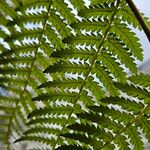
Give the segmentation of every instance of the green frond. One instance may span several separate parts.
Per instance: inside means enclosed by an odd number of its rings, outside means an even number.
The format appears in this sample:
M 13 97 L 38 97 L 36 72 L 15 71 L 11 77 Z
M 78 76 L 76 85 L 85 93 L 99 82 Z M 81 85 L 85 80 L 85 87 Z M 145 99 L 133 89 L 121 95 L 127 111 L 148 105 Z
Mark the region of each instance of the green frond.
M 148 118 L 144 117 L 142 118 L 141 118 L 137 124 L 142 130 L 142 131 L 145 135 L 148 141 L 150 141 L 150 135 L 149 130 L 150 126 L 149 125 L 150 121 L 146 119 Z
M 125 1 L 115 0 L 90 0 L 89 4 L 82 0 L 12 0 L 0 2 L 0 66 L 0 84 L 2 92 L 0 96 L 0 142 L 5 150 L 18 149 L 27 144 L 26 149 L 77 150 L 97 150 L 101 149 L 105 150 L 122 149 L 128 150 L 132 148 L 136 150 L 139 149 L 144 149 L 143 134 L 149 142 L 150 141 L 149 124 L 150 104 L 149 81 L 149 75 L 137 74 L 137 68 L 134 60 L 143 60 L 141 45 L 137 36 L 132 30 L 130 24 L 135 28 L 141 29 L 140 25 Z M 128 77 L 124 69 L 129 69 L 134 75 Z M 28 142 L 34 144 L 28 145 Z
M 52 12 L 51 13 L 51 14 L 48 20 L 48 21 L 52 23 L 52 24 L 57 30 L 61 36 L 63 38 L 64 38 L 71 35 L 70 30 L 67 26 L 67 25 L 56 13 Z
M 47 68 L 46 69 L 44 72 L 45 73 L 52 73 L 61 72 L 66 73 L 64 72 L 72 73 L 70 72 L 74 73 L 78 73 L 80 74 L 82 73 L 86 74 L 87 70 L 89 69 L 89 65 L 88 64 L 84 64 L 80 63 L 79 64 L 68 62 L 61 62 L 63 63 L 58 63 L 50 66 Z
M 140 137 L 139 138 L 139 133 L 135 127 L 133 126 L 131 126 L 128 130 L 127 129 L 125 133 L 128 135 L 129 135 L 130 139 L 130 141 L 134 146 L 134 150 L 143 150 L 144 149 L 144 145 Z
M 140 90 L 143 88 L 139 87 L 135 87 L 134 85 L 127 85 L 119 84 L 117 85 L 121 91 L 126 92 L 131 96 L 134 96 L 142 100 L 144 100 L 145 103 L 149 104 L 150 102 L 150 97 L 149 99 L 150 95 L 150 94 L 148 90 L 146 89 Z
M 111 28 L 110 32 L 115 33 L 119 39 L 123 41 L 131 51 L 133 54 L 133 56 L 138 57 L 136 58 L 142 61 L 143 59 L 142 55 L 142 51 L 141 44 L 140 45 L 139 40 L 134 32 L 130 31 L 132 30 L 130 29 L 126 26 L 126 24 L 121 23 L 121 20 L 117 20 L 114 24 L 115 25 Z
M 76 19 L 74 15 L 74 14 L 71 13 L 71 9 L 69 9 L 66 3 L 62 0 L 55 0 L 53 4 L 53 6 L 60 14 L 66 21 L 70 24 L 76 21 Z
M 13 18 L 17 18 L 17 14 L 13 8 L 9 6 L 6 2 L 1 2 L 0 5 L 0 9 L 1 7 L 0 13 L 4 13 L 2 14 L 9 16 Z
M 102 1 L 96 0 L 91 0 L 91 5 L 99 5 L 105 3 L 109 3 L 113 2 L 114 4 L 115 0 L 100 0 Z
M 98 18 L 103 17 L 111 17 L 111 14 L 115 8 L 115 7 L 116 6 L 112 5 L 109 7 L 107 4 L 107 2 L 105 6 L 101 5 L 90 6 L 90 8 L 85 8 L 79 11 L 79 15 L 85 18 L 86 18 L 95 17 L 93 18 L 100 17 Z
M 129 150 L 130 150 L 129 143 L 126 141 L 127 139 L 125 136 L 119 135 L 115 138 L 114 143 L 118 145 L 119 145 L 120 149 Z
M 105 21 L 102 21 L 101 17 L 100 19 L 99 17 L 97 22 L 95 19 L 92 19 L 92 22 L 91 19 L 86 19 L 79 22 L 72 23 L 71 26 L 72 27 L 75 29 L 81 31 L 79 30 L 83 30 L 95 32 L 95 30 L 98 34 L 101 30 L 103 33 L 106 29 L 108 24 L 108 20 L 106 18 Z
M 98 84 L 98 83 L 93 81 L 93 79 L 89 78 L 88 77 L 88 82 L 85 86 L 85 88 L 89 89 L 92 93 L 94 95 L 92 96 L 96 96 L 94 97 L 98 100 L 105 97 L 105 93 L 104 89 L 101 89 L 103 88 L 99 85 Z M 89 102 L 91 101 L 90 99 Z M 90 98 L 91 100 L 91 97 Z
M 123 8 L 119 10 L 117 14 L 118 17 L 122 17 L 120 18 L 125 22 L 126 22 L 136 28 L 142 29 L 141 28 L 141 26 L 138 21 L 135 17 L 134 14 L 131 9 L 130 9 L 125 1 L 122 1 L 121 8 Z
M 70 59 L 75 58 L 73 59 L 77 59 L 79 58 L 81 60 L 86 60 L 84 61 L 89 60 L 89 62 L 92 58 L 94 54 L 95 56 L 96 52 L 94 49 L 87 50 L 89 49 L 83 50 L 85 49 L 80 49 L 80 50 L 76 48 L 72 47 L 69 48 L 63 49 L 62 49 L 58 51 L 54 51 L 51 55 L 51 57 Z
M 62 41 L 55 32 L 55 31 L 48 27 L 47 26 L 47 30 L 45 34 L 46 34 L 49 41 L 51 41 L 51 42 L 57 50 L 58 49 L 64 48 L 64 43 L 63 45 Z
M 86 44 L 86 46 L 94 46 L 95 45 L 97 49 L 98 47 L 102 37 L 99 35 L 100 36 L 90 35 L 78 35 L 76 36 L 67 38 L 62 41 L 65 42 L 65 43 L 74 45 L 77 44 L 75 45 L 81 44 L 82 45 Z
M 84 4 L 83 0 L 70 0 L 71 4 L 78 10 L 76 11 L 79 11 L 84 8 Z
M 115 87 L 109 72 L 107 71 L 105 67 L 101 66 L 101 64 L 97 63 L 96 65 L 95 63 L 95 68 L 94 68 L 92 73 L 94 74 L 95 72 L 98 78 L 99 78 L 102 83 L 111 94 L 114 95 L 114 96 L 119 94 L 116 87 Z
M 65 115 L 63 114 L 68 114 L 72 108 L 69 106 L 59 106 L 61 107 L 55 106 L 54 108 L 54 105 L 51 109 L 50 107 L 48 108 L 42 108 L 35 110 L 28 115 L 28 118 L 39 116 L 49 114 L 49 115 L 52 114 L 57 114 L 57 115 L 61 114 Z
M 122 64 L 123 64 L 128 68 L 134 73 L 137 73 L 136 63 L 135 65 L 134 60 L 131 56 L 132 56 L 130 52 L 128 52 L 128 49 L 123 47 L 124 45 L 123 43 L 119 42 L 119 40 L 112 38 L 108 39 L 104 44 L 104 46 L 107 50 L 108 47 L 108 51 L 109 51 L 120 60 Z
M 69 102 L 72 102 L 75 96 L 77 96 L 77 94 L 73 93 L 75 94 L 71 93 L 59 92 L 54 92 L 56 93 L 52 92 L 50 93 L 49 91 L 49 93 L 40 95 L 39 96 L 32 99 L 34 101 L 48 101 L 48 100 L 53 102 L 59 100 L 63 100 L 61 99 L 66 100 Z
M 40 85 L 39 88 L 48 87 L 55 88 L 56 86 L 59 87 L 66 88 L 64 87 L 68 88 L 72 88 L 70 87 L 75 88 L 80 87 L 80 84 L 84 81 L 82 79 L 78 78 L 78 80 L 72 79 L 62 78 L 62 79 L 50 81 Z
M 141 103 L 138 103 L 134 101 L 131 101 L 130 99 L 122 97 L 107 97 L 103 99 L 101 99 L 101 103 L 102 101 L 105 105 L 108 104 L 106 105 L 110 104 L 117 105 L 121 107 L 121 108 L 130 112 L 134 112 L 136 114 L 140 112 L 140 110 L 145 106 Z
M 26 124 L 28 125 L 32 125 L 36 124 L 41 125 L 52 124 L 56 124 L 57 122 L 58 125 L 62 125 L 66 122 L 66 118 L 64 117 L 59 116 L 57 117 L 53 118 L 55 117 L 51 118 L 52 117 L 47 118 L 43 117 L 45 118 L 41 117 L 39 117 L 35 119 L 30 119 L 30 121 Z M 73 124 L 74 118 L 71 119 L 73 120 L 72 122 Z
M 123 68 L 121 68 L 119 63 L 115 61 L 117 60 L 116 59 L 110 56 L 112 55 L 109 53 L 103 52 L 102 51 L 98 57 L 98 61 L 99 61 L 113 74 L 115 78 L 117 78 L 120 82 L 125 83 L 126 79 L 126 76 L 123 70 Z
M 101 99 L 101 101 L 105 102 L 109 102 L 109 99 L 115 103 L 110 102 L 109 104 L 113 104 L 110 108 L 109 105 L 105 106 L 91 106 L 88 108 L 92 111 L 88 113 L 85 113 L 87 112 L 77 114 L 77 116 L 81 119 L 80 122 L 82 123 L 78 123 L 71 125 L 67 127 L 75 132 L 74 133 L 70 135 L 66 136 L 66 134 L 62 134 L 63 137 L 73 139 L 82 143 L 84 139 L 80 139 L 80 135 L 76 135 L 76 139 L 74 136 L 76 133 L 84 135 L 88 135 L 88 137 L 91 137 L 95 139 L 94 141 L 99 140 L 104 142 L 100 143 L 99 141 L 99 148 L 93 147 L 97 145 L 91 140 L 87 143 L 89 144 L 95 149 L 108 149 L 110 143 L 112 149 L 114 149 L 116 145 L 120 148 L 126 149 L 130 149 L 130 144 L 134 145 L 134 149 L 143 149 L 144 144 L 141 138 L 141 134 L 138 129 L 140 127 L 142 131 L 146 136 L 149 141 L 149 134 L 145 133 L 149 126 L 144 114 L 145 114 L 147 106 L 142 105 L 138 108 L 139 110 L 136 116 L 132 115 L 135 113 L 128 113 L 131 111 L 136 112 L 138 103 L 136 101 L 134 102 L 126 99 L 129 103 L 133 103 L 132 108 L 130 108 L 132 104 L 128 104 L 128 108 L 123 104 L 127 104 L 120 100 L 122 108 L 126 110 L 126 111 L 116 108 L 118 107 L 114 107 L 118 105 L 117 102 L 116 103 L 117 98 L 109 98 Z M 96 127 L 92 125 L 96 122 Z M 124 99 L 125 98 L 121 98 L 117 97 L 120 99 Z M 107 133 L 105 130 L 107 127 Z M 110 121 L 110 117 L 111 119 L 113 121 Z
M 76 150 L 87 150 L 87 149 L 80 146 L 74 145 L 69 146 L 65 145 L 60 147 L 59 147 L 55 150 L 67 150 L 65 149 L 69 150 L 73 150 L 71 149 Z
M 150 79 L 149 75 L 141 74 L 140 75 L 136 75 L 129 77 L 129 80 L 135 84 L 140 85 L 145 87 L 149 87 L 150 85 Z
M 13 8 L 7 9 L 8 13 L 3 11 L 7 11 L 3 9 L 0 10 L 4 12 L 2 13 L 7 13 L 8 16 L 12 17 L 12 20 L 5 23 L 5 27 L 12 33 L 4 37 L 4 41 L 10 46 L 8 51 L 5 47 L 1 54 L 2 58 L 1 63 L 1 69 L 4 79 L 8 81 L 3 83 L 6 88 L 7 86 L 7 93 L 13 97 L 13 99 L 3 96 L 2 95 L 3 106 L 4 110 L 3 115 L 7 114 L 9 117 L 7 123 L 3 129 L 6 132 L 3 135 L 2 139 L 4 139 L 4 147 L 7 149 L 11 149 L 13 146 L 11 139 L 16 140 L 13 138 L 18 138 L 23 130 L 28 129 L 25 125 L 27 116 L 28 113 L 36 108 L 36 104 L 31 101 L 33 93 L 28 91 L 30 87 L 33 92 L 39 84 L 34 82 L 34 77 L 37 81 L 39 76 L 33 76 L 32 69 L 36 60 L 36 55 L 40 44 L 36 43 L 32 44 L 32 42 L 32 40 L 38 38 L 39 41 L 43 34 L 43 29 L 37 29 L 35 28 L 31 30 L 27 29 L 23 24 L 27 23 L 28 16 L 30 19 L 31 15 L 26 15 L 25 12 L 29 7 L 31 8 L 34 6 L 31 4 L 22 3 L 25 5 L 19 5 Z M 26 39 L 30 39 L 31 43 L 25 43 L 23 40 Z M 21 31 L 18 32 L 15 26 L 20 27 Z M 10 107 L 10 111 L 6 108 L 8 104 L 9 101 Z M 18 39 L 19 45 L 14 42 Z M 37 5 L 34 3 L 37 7 L 42 6 L 39 4 Z M 5 1 L 3 7 L 7 5 Z M 20 16 L 24 14 L 25 18 Z M 14 15 L 13 11 L 14 11 L 17 16 Z M 17 11 L 21 11 L 21 13 L 17 13 Z M 22 23 L 20 17 L 23 18 Z M 0 120 L 5 122 L 5 119 Z M 45 77 L 45 75 L 41 75 L 44 77 Z M 4 22 L 1 24 L 4 25 Z

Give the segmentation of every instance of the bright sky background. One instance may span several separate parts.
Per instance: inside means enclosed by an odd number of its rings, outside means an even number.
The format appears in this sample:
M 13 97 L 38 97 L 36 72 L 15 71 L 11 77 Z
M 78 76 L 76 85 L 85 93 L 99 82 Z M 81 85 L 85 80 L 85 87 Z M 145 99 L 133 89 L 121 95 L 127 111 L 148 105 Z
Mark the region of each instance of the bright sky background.
M 148 40 L 147 39 L 147 38 L 144 33 L 137 32 L 140 37 L 141 37 L 141 41 L 143 46 L 144 52 L 144 62 L 148 61 L 149 59 L 150 61 L 150 44 Z M 146 16 L 150 18 L 150 0 L 134 0 L 136 5 Z M 142 62 L 137 63 L 140 65 L 141 63 Z

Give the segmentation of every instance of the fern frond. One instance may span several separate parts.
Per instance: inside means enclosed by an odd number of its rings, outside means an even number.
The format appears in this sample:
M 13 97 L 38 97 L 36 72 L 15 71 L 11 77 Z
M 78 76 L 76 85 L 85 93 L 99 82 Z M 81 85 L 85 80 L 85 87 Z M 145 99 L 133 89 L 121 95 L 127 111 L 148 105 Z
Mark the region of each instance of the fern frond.
M 8 92 L 15 97 L 11 100 L 4 96 L 1 98 L 4 104 L 0 108 L 4 110 L 4 117 L 7 112 L 9 117 L 8 124 L 5 125 L 4 130 L 6 129 L 6 133 L 3 136 L 5 146 L 9 149 L 11 148 L 11 145 L 14 139 L 12 138 L 15 133 L 18 134 L 16 138 L 21 135 L 19 133 L 27 128 L 22 129 L 24 125 L 25 127 L 27 114 L 37 106 L 31 101 L 32 97 L 36 91 L 35 90 L 39 83 L 44 82 L 46 78 L 44 74 L 39 75 L 42 71 L 40 70 L 44 67 L 47 67 L 47 61 L 46 56 L 41 53 L 39 49 L 41 48 L 47 54 L 51 53 L 44 50 L 43 47 L 46 43 L 43 44 L 43 41 L 45 41 L 45 36 L 49 39 L 56 48 L 60 46 L 63 47 L 61 44 L 62 43 L 60 39 L 55 32 L 56 32 L 50 25 L 48 21 L 50 21 L 56 25 L 56 20 L 62 21 L 61 17 L 57 15 L 54 11 L 54 6 L 60 8 L 60 6 L 56 6 L 56 1 L 54 5 L 51 1 L 39 2 L 35 0 L 32 1 L 24 1 L 20 3 L 13 1 L 14 7 L 9 6 L 6 2 L 1 3 L 0 11 L 4 15 L 1 20 L 1 24 L 7 28 L 11 33 L 10 35 L 6 34 L 6 35 L 1 36 L 4 40 L 9 46 L 9 49 L 3 48 L 1 55 L 1 64 L 2 64 L 1 68 L 1 72 L 3 72 L 3 80 L 8 82 L 3 82 L 3 86 L 6 87 Z M 42 23 L 42 28 L 38 28 L 34 27 L 33 29 L 29 29 L 26 25 L 31 23 L 35 24 L 38 23 Z M 66 29 L 62 34 L 60 26 L 57 25 L 57 29 L 60 33 L 61 36 L 66 36 L 70 35 L 69 30 Z M 50 20 L 50 10 L 52 4 L 53 6 L 53 17 L 56 17 L 52 20 Z M 6 98 L 11 102 L 10 109 L 7 108 L 7 103 Z M 39 10 L 42 6 L 46 8 L 46 12 L 37 10 L 37 7 Z M 10 16 L 12 20 L 6 19 L 5 15 Z M 67 10 L 66 4 L 62 1 L 65 10 Z M 52 33 L 57 39 L 50 38 Z M 45 64 L 41 59 L 41 58 L 45 59 Z M 67 24 L 64 23 L 64 27 L 66 28 Z M 14 28 L 18 25 L 18 29 Z M 68 30 L 68 34 L 64 33 Z M 31 12 L 32 8 L 35 11 Z M 19 42 L 16 45 L 15 41 Z M 8 114 L 8 110 L 10 110 L 9 112 L 11 115 Z M 5 116 L 4 118 L 1 120 L 5 120 Z M 32 92 L 29 90 L 32 89 Z M 29 40 L 29 42 L 25 42 Z
M 62 0 L 56 0 L 55 2 L 54 0 L 53 6 L 60 14 L 63 18 L 65 18 L 66 21 L 70 24 L 76 21 L 76 19 L 74 15 L 75 14 L 72 14 L 69 8 L 68 8 L 66 3 Z
M 90 8 L 85 8 L 81 10 L 80 9 L 79 15 L 85 18 L 88 18 L 93 17 L 95 18 L 100 17 L 98 18 L 103 17 L 111 17 L 111 14 L 115 8 L 115 5 L 111 5 L 113 6 L 109 7 L 106 2 L 105 5 L 98 5 L 90 6 Z
M 84 8 L 84 4 L 83 0 L 70 0 L 71 4 L 78 10 L 76 11 L 79 11 Z
M 141 131 L 145 134 L 149 141 L 149 134 L 146 134 L 145 131 L 148 130 L 149 125 L 148 124 L 148 119 L 146 122 L 146 119 L 145 114 L 150 104 L 146 104 L 138 103 L 134 100 L 130 100 L 126 98 L 122 97 L 109 97 L 107 98 L 101 99 L 102 104 L 106 104 L 107 102 L 107 105 L 103 106 L 102 105 L 96 106 L 91 106 L 89 107 L 90 111 L 88 113 L 86 112 L 77 114 L 77 116 L 81 119 L 80 123 L 76 123 L 67 127 L 72 130 L 73 130 L 73 134 L 66 136 L 66 134 L 62 134 L 63 137 L 73 139 L 80 142 L 81 143 L 84 141 L 80 139 L 80 135 L 76 135 L 76 138 L 74 138 L 74 134 L 81 134 L 85 136 L 91 137 L 99 141 L 99 148 L 93 147 L 97 145 L 93 141 L 95 140 L 89 140 L 91 141 L 87 143 L 90 145 L 95 149 L 107 149 L 110 143 L 112 149 L 114 149 L 117 145 L 119 148 L 130 149 L 130 144 L 134 145 L 134 149 L 142 149 L 144 148 L 144 144 L 141 138 Z M 126 91 L 127 92 L 125 93 L 130 95 L 130 93 Z M 119 109 L 118 106 L 122 106 Z M 128 86 L 125 88 L 128 89 Z M 143 91 L 141 88 L 141 92 Z M 126 139 L 130 139 L 129 141 Z M 122 143 L 126 143 L 125 145 Z M 83 143 L 86 144 L 86 142 Z M 78 145 L 77 142 L 76 145 Z M 95 125 L 96 122 L 96 127 Z M 140 128 L 141 130 L 138 129 Z M 100 133 L 103 132 L 105 133 Z
M 148 132 L 149 116 L 149 76 L 143 75 L 136 75 L 137 71 L 136 65 L 134 61 L 137 59 L 142 60 L 142 50 L 138 39 L 128 26 L 129 23 L 136 28 L 140 26 L 125 1 L 115 0 L 92 0 L 88 7 L 83 0 L 72 0 L 68 1 L 58 0 L 21 0 L 11 0 L 9 1 L 3 1 L 0 5 L 0 23 L 1 33 L 0 37 L 3 42 L 0 46 L 0 72 L 1 88 L 6 90 L 7 94 L 0 97 L 0 133 L 0 139 L 5 149 L 17 149 L 16 145 L 23 145 L 24 141 L 37 142 L 45 145 L 44 149 L 100 149 L 114 149 L 118 147 L 121 149 L 130 149 L 131 145 L 136 149 L 143 149 L 143 142 L 141 136 L 143 133 L 149 141 L 150 136 Z M 124 70 L 124 65 L 135 75 L 127 78 Z M 138 81 L 141 77 L 144 81 Z M 32 149 L 30 145 L 28 149 Z

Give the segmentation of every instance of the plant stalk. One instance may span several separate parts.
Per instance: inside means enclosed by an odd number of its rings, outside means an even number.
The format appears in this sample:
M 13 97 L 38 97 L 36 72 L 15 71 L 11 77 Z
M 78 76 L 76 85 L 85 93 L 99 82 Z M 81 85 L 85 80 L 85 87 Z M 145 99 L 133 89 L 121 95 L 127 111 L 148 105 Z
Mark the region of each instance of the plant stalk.
M 144 31 L 150 43 L 150 28 L 149 27 L 142 16 L 138 9 L 132 0 L 126 0 L 126 1 L 128 4 L 130 8 L 134 14 L 138 21 L 142 27 L 142 28 Z

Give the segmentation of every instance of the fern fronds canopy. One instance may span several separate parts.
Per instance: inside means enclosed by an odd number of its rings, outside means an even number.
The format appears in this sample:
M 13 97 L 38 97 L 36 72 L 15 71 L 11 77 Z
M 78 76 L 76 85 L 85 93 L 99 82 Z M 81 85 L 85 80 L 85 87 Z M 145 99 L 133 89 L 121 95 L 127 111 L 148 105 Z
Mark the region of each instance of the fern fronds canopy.
M 0 62 L 1 66 L 0 71 L 1 87 L 7 91 L 7 94 L 0 97 L 0 117 L 3 134 L 0 139 L 4 145 L 4 149 L 14 149 L 19 146 L 27 143 L 25 141 L 33 141 L 32 145 L 27 145 L 29 148 L 38 149 L 34 144 L 36 141 L 39 147 L 52 150 L 57 149 L 114 149 L 118 147 L 121 149 L 130 149 L 132 145 L 136 149 L 144 149 L 144 145 L 141 136 L 144 135 L 150 142 L 149 129 L 149 106 L 150 100 L 149 85 L 149 75 L 138 74 L 135 60 L 142 60 L 143 58 L 141 45 L 137 36 L 130 27 L 141 29 L 140 25 L 125 1 L 115 0 L 90 0 L 89 7 L 83 0 L 44 0 L 40 1 L 34 0 L 10 0 L 10 3 L 6 0 L 0 4 L 0 29 L 0 37 L 3 41 L 0 46 Z M 125 69 L 127 69 L 133 74 L 128 78 Z

